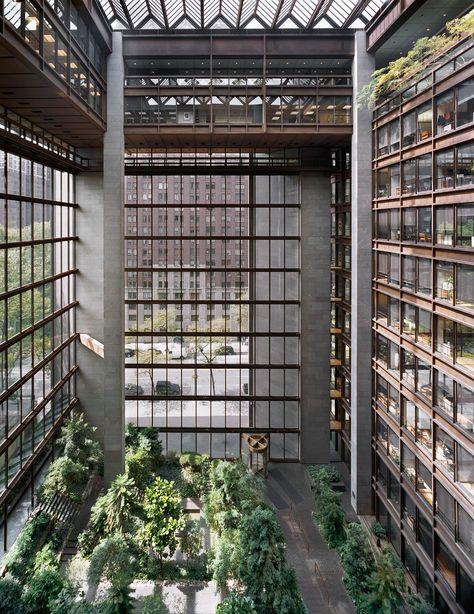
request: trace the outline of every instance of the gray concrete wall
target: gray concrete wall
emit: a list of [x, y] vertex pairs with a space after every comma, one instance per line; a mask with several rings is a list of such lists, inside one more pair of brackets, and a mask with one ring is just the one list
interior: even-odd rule
[[301, 461], [305, 463], [329, 463], [330, 421], [330, 298], [330, 184], [329, 175], [302, 173], [301, 178]]
[[108, 57], [107, 70], [108, 93], [107, 98], [107, 131], [104, 138], [103, 157], [103, 173], [85, 173], [77, 178], [77, 197], [80, 207], [77, 214], [77, 229], [80, 240], [77, 251], [78, 274], [77, 291], [79, 303], [77, 326], [78, 332], [88, 333], [106, 346], [104, 360], [78, 344], [78, 359], [80, 370], [78, 377], [78, 395], [88, 420], [98, 428], [98, 434], [104, 448], [104, 468], [106, 484], [124, 469], [124, 383], [123, 250], [123, 193], [124, 171], [123, 96], [123, 82], [124, 74], [121, 33], [113, 33], [113, 53]]
[[[352, 227], [351, 231], [352, 253], [351, 339], [351, 500], [356, 513], [367, 514], [372, 511], [371, 480], [372, 467], [371, 458], [371, 376], [372, 338], [371, 331], [372, 303], [371, 299], [372, 253], [371, 245], [372, 231], [371, 213], [372, 191], [371, 161], [372, 157], [372, 134], [371, 130], [372, 112], [354, 104], [353, 117], [352, 160]], [[355, 35], [355, 53], [353, 67], [353, 82], [354, 94], [369, 81], [374, 68], [374, 59], [366, 51], [366, 34], [359, 30]]]
[[[104, 226], [103, 191], [103, 173], [83, 173], [76, 178], [76, 194], [79, 207], [76, 213], [76, 228], [79, 241], [76, 250], [76, 261], [79, 272], [76, 279], [76, 290], [79, 303], [76, 313], [77, 332], [86, 333], [103, 343], [104, 339], [104, 265], [103, 248]], [[77, 358], [80, 369], [77, 375], [77, 391], [81, 406], [89, 422], [98, 428], [98, 433], [102, 446], [105, 417], [104, 390], [104, 360], [77, 342]]]

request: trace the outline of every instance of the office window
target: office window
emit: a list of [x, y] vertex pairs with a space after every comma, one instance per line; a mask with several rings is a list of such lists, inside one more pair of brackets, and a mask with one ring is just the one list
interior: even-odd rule
[[416, 160], [413, 159], [402, 162], [402, 178], [403, 176], [402, 192], [404, 195], [411, 194], [416, 192]]
[[456, 123], [457, 127], [470, 123], [474, 121], [474, 79], [468, 79], [456, 88]]
[[456, 383], [456, 422], [465, 430], [470, 433], [474, 433], [474, 390], [469, 389], [468, 387], [460, 383]]
[[435, 371], [435, 405], [439, 408], [451, 418], [454, 419], [454, 380], [449, 376], [439, 371]]
[[390, 209], [390, 240], [395, 241], [400, 240], [400, 214], [399, 209]]
[[454, 265], [451, 263], [438, 261], [435, 265], [435, 294], [436, 298], [452, 303], [454, 296]]
[[454, 479], [455, 465], [455, 451], [454, 440], [446, 433], [437, 426], [436, 431], [435, 458], [447, 473]]
[[415, 143], [416, 137], [416, 115], [414, 111], [402, 116], [402, 147], [406, 147]]
[[432, 103], [430, 102], [417, 109], [418, 136], [417, 140], [420, 142], [426, 140], [432, 136], [432, 122], [433, 118]]
[[470, 309], [474, 308], [474, 266], [460, 264], [456, 264], [456, 293], [455, 302], [456, 304]]
[[456, 362], [469, 370], [474, 371], [474, 328], [464, 325], [460, 323], [456, 323]]
[[449, 131], [454, 128], [454, 92], [451, 90], [436, 99], [437, 134], [441, 134]]
[[474, 247], [474, 205], [462, 205], [456, 207], [456, 245], [462, 247]]
[[456, 147], [456, 186], [471, 185], [474, 181], [474, 144], [466, 144]]
[[437, 244], [451, 246], [454, 244], [454, 212], [453, 207], [438, 207], [435, 209], [436, 213], [436, 219], [435, 240]]
[[454, 187], [454, 149], [447, 149], [449, 150], [444, 150], [435, 154], [436, 184], [436, 188], [449, 188]]

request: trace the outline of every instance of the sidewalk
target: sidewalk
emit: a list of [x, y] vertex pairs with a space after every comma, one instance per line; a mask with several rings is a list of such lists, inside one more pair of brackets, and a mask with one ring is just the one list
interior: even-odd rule
[[267, 499], [276, 509], [286, 540], [286, 558], [295, 571], [302, 596], [310, 614], [353, 614], [356, 610], [342, 583], [342, 570], [337, 553], [328, 548], [313, 521], [314, 501], [304, 465], [295, 463], [270, 464], [267, 482]]

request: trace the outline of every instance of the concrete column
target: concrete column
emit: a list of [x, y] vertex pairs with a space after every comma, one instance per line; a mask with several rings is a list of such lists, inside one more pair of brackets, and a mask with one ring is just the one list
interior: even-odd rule
[[[371, 457], [371, 374], [372, 340], [371, 325], [372, 310], [371, 289], [372, 267], [372, 218], [371, 214], [372, 192], [372, 135], [371, 130], [372, 112], [364, 108], [359, 108], [354, 101], [353, 110], [352, 162], [352, 197], [351, 201], [352, 215], [351, 241], [352, 245], [351, 345], [351, 500], [356, 513], [369, 514], [372, 510], [371, 481], [372, 466]], [[375, 67], [373, 57], [366, 52], [366, 33], [358, 30], [355, 34], [355, 50], [353, 66], [353, 88], [354, 94], [369, 81]]]
[[301, 461], [305, 463], [329, 463], [330, 423], [330, 279], [330, 182], [328, 174], [301, 173]]
[[[81, 333], [87, 333], [100, 342], [104, 342], [104, 264], [103, 260], [104, 224], [103, 193], [103, 174], [95, 172], [82, 174], [77, 177], [76, 186], [76, 195], [79, 206], [76, 213], [76, 229], [79, 240], [76, 251], [76, 261], [79, 272], [76, 279], [76, 291], [79, 305], [76, 311], [77, 331]], [[104, 390], [104, 360], [77, 342], [77, 358], [80, 369], [77, 375], [77, 390], [81, 405], [89, 423], [97, 427], [97, 433], [102, 445], [105, 419]]]
[[105, 345], [105, 359], [100, 358], [79, 344], [78, 353], [80, 372], [78, 379], [78, 392], [82, 407], [89, 421], [97, 427], [104, 451], [104, 472], [106, 484], [124, 469], [124, 312], [123, 289], [123, 192], [124, 170], [123, 93], [124, 70], [122, 52], [122, 35], [118, 32], [113, 34], [113, 50], [107, 61], [107, 131], [104, 138], [103, 155], [103, 173], [87, 173], [80, 176], [77, 183], [77, 195], [80, 208], [77, 215], [77, 229], [80, 240], [77, 251], [79, 272], [77, 284], [77, 291], [79, 302], [77, 331], [90, 334]]

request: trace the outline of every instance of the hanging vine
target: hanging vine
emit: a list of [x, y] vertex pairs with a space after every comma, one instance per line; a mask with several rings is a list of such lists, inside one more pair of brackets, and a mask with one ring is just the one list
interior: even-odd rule
[[369, 83], [360, 89], [357, 95], [357, 102], [362, 106], [372, 109], [380, 99], [394, 93], [420, 78], [429, 67], [444, 60], [449, 50], [460, 41], [474, 36], [474, 10], [467, 15], [453, 20], [446, 23], [446, 33], [430, 37], [424, 37], [417, 40], [407, 54], [392, 61], [385, 67], [375, 70]]

